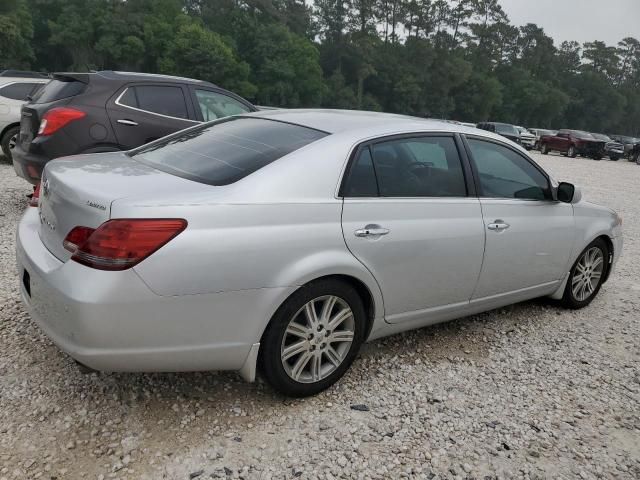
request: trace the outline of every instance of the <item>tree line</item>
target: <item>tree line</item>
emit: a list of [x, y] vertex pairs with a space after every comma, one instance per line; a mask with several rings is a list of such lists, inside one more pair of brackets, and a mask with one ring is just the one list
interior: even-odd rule
[[624, 37], [615, 47], [598, 41], [584, 43], [564, 42], [558, 45], [535, 23], [519, 27], [512, 25], [498, 0], [239, 0], [0, 0], [0, 67], [48, 71], [113, 69], [173, 74], [207, 80], [234, 91], [257, 104], [285, 107], [327, 107], [376, 110], [475, 122], [493, 120], [543, 128], [571, 128], [640, 136], [640, 41]]

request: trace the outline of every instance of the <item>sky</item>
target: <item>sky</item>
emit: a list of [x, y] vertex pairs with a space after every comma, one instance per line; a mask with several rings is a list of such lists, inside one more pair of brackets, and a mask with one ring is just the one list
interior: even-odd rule
[[581, 43], [597, 40], [602, 40], [608, 45], [615, 45], [624, 38], [631, 36], [640, 40], [640, 0], [500, 0], [500, 4], [508, 15], [512, 24], [520, 26], [530, 23], [534, 23], [543, 28], [546, 34], [552, 37], [557, 45], [566, 40], [575, 40]]

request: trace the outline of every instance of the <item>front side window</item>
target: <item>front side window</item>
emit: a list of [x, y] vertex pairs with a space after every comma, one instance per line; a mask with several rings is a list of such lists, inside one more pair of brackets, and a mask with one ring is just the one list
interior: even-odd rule
[[468, 142], [479, 177], [481, 196], [487, 197], [541, 200], [552, 199], [548, 179], [531, 163], [519, 154], [504, 146], [485, 141], [469, 138]]
[[15, 100], [26, 101], [28, 96], [31, 94], [36, 86], [40, 84], [37, 83], [14, 83], [0, 88], [0, 96], [11, 99]]
[[[466, 187], [462, 166], [453, 137], [413, 137], [376, 143], [370, 146], [371, 158], [380, 197], [459, 197], [467, 196]], [[367, 181], [371, 185], [370, 174]], [[365, 159], [363, 165], [367, 164]]]
[[133, 151], [132, 158], [162, 171], [194, 181], [211, 185], [227, 185], [235, 182], [290, 153], [327, 135], [327, 133], [298, 125], [264, 119], [245, 117], [232, 117], [210, 124], [205, 124]]
[[129, 87], [120, 98], [118, 103], [150, 112], [172, 117], [188, 119], [186, 103], [182, 88], [174, 86], [140, 85], [135, 87]]
[[195, 89], [196, 97], [200, 111], [205, 122], [233, 115], [245, 113], [251, 111], [248, 107], [240, 102], [226, 95], [208, 90]]

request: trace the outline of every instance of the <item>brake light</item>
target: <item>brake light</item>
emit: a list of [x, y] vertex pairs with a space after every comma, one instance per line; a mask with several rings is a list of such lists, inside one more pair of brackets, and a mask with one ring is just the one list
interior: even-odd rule
[[48, 111], [44, 114], [39, 127], [38, 134], [44, 136], [51, 135], [71, 122], [82, 118], [86, 116], [85, 112], [73, 108], [63, 107], [57, 107]]
[[128, 269], [140, 262], [169, 242], [186, 228], [187, 222], [183, 219], [114, 219], [104, 223], [94, 230], [87, 227], [76, 227], [70, 231], [63, 243], [66, 249], [73, 252], [71, 259], [77, 262], [95, 269], [115, 271]]
[[70, 252], [75, 254], [80, 247], [85, 244], [88, 239], [95, 230], [95, 229], [88, 227], [79, 226], [73, 228], [67, 235], [63, 242], [63, 247]]
[[33, 194], [32, 194], [30, 199], [29, 200], [29, 206], [32, 207], [37, 207], [38, 205], [39, 198], [40, 194], [41, 183], [39, 181], [38, 183], [34, 188]]

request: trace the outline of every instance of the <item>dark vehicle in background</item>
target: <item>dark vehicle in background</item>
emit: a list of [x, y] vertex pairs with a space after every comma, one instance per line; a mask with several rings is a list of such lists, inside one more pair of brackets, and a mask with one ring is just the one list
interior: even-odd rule
[[624, 157], [629, 158], [632, 162], [633, 158], [633, 154], [632, 153], [636, 145], [640, 144], [640, 138], [637, 138], [621, 135], [610, 134], [609, 137], [618, 142], [624, 145]]
[[38, 182], [45, 164], [52, 159], [70, 155], [128, 150], [199, 123], [257, 110], [252, 104], [235, 94], [207, 82], [179, 77], [139, 73], [104, 71], [93, 73], [55, 73], [52, 80], [36, 93], [31, 101], [23, 106], [18, 141], [12, 153], [15, 172], [33, 184]]
[[521, 144], [519, 132], [514, 125], [504, 123], [494, 122], [482, 122], [476, 125], [477, 128], [496, 133], [516, 143]]
[[556, 135], [543, 135], [540, 140], [541, 149], [541, 153], [546, 154], [552, 151], [556, 151], [566, 156], [574, 158], [578, 155], [591, 158], [595, 160], [601, 160], [605, 154], [605, 141], [595, 139], [590, 133], [578, 130], [571, 130], [565, 129], [558, 131]]
[[613, 140], [608, 136], [603, 134], [597, 133], [590, 133], [594, 138], [605, 142], [605, 153], [611, 160], [616, 161], [624, 156], [624, 145], [621, 143]]
[[552, 135], [552, 136], [557, 134], [556, 130], [543, 129], [537, 128], [529, 128], [528, 130], [535, 136], [534, 149], [536, 150], [540, 150], [540, 138], [544, 135]]

